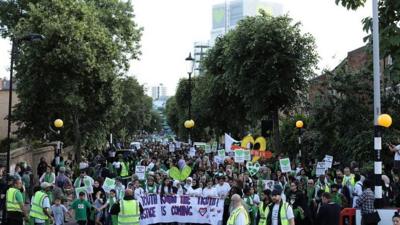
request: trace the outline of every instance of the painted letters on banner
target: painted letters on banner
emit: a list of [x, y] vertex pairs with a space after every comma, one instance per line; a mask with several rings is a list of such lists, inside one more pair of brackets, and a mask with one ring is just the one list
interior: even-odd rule
[[141, 215], [140, 224], [142, 225], [162, 223], [171, 223], [175, 222], [180, 223], [185, 223], [208, 224], [215, 225], [222, 224], [223, 209], [224, 205], [224, 200], [219, 198], [197, 197], [170, 195], [161, 197], [160, 195], [145, 195], [140, 198], [140, 201], [143, 208], [143, 212]]

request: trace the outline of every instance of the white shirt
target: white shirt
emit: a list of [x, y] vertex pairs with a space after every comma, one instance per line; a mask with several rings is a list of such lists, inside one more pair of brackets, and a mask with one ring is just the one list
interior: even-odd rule
[[355, 185], [354, 188], [353, 193], [357, 195], [353, 195], [353, 208], [356, 208], [356, 202], [359, 197], [363, 193], [362, 186], [362, 182], [358, 181]]
[[140, 197], [145, 194], [144, 189], [140, 187], [138, 188], [136, 188], [134, 192], [134, 196], [136, 200], [140, 200]]
[[[43, 200], [43, 208], [48, 208], [50, 211], [50, 202], [48, 197], [45, 197]], [[40, 220], [42, 219], [35, 218], [35, 223], [45, 223], [45, 220]], [[31, 201], [31, 206], [34, 201], [34, 196], [32, 196]]]
[[212, 187], [210, 188], [207, 187], [203, 189], [202, 194], [203, 197], [217, 197], [218, 195], [218, 194], [216, 189]]
[[396, 161], [400, 161], [400, 145], [397, 145], [395, 148], [396, 152], [395, 153], [394, 160]]
[[[279, 204], [275, 204], [272, 211], [272, 225], [278, 225], [278, 219], [280, 218], [279, 211]], [[293, 219], [294, 219], [294, 216], [292, 207], [289, 205], [286, 212], [286, 217], [288, 220]]]
[[225, 182], [224, 183], [223, 185], [217, 184], [215, 188], [216, 188], [217, 193], [219, 197], [223, 197], [227, 196], [231, 188], [229, 184]]
[[190, 188], [192, 189], [188, 190], [188, 194], [187, 192], [188, 195], [197, 197], [202, 196], [202, 190], [203, 192], [202, 188], [198, 188], [196, 189]]

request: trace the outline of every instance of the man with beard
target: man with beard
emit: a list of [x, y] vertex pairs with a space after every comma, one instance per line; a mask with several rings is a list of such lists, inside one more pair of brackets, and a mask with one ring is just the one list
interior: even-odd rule
[[282, 191], [282, 187], [279, 185], [275, 185], [273, 190], [272, 193], [272, 203], [267, 207], [265, 211], [266, 217], [266, 225], [293, 225], [295, 224], [293, 210], [291, 206], [286, 202], [283, 201], [281, 197]]

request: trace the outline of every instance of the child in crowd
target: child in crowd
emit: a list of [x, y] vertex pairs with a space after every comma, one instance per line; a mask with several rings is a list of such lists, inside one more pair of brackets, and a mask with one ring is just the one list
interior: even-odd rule
[[64, 225], [65, 218], [65, 214], [68, 213], [69, 216], [72, 217], [70, 213], [68, 211], [66, 207], [62, 204], [61, 205], [61, 200], [60, 198], [56, 198], [54, 201], [55, 205], [54, 203], [51, 207], [51, 211], [53, 215], [54, 219], [54, 225]]

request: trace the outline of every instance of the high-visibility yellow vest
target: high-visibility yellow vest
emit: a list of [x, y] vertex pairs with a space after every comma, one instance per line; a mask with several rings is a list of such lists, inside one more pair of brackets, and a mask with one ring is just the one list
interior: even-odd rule
[[249, 216], [247, 212], [244, 208], [245, 207], [241, 206], [237, 208], [231, 213], [231, 214], [227, 222], [227, 225], [234, 225], [238, 216], [241, 212], [245, 214], [245, 221], [246, 225], [249, 225], [250, 223]]
[[129, 176], [129, 164], [124, 162], [121, 162], [121, 171], [120, 175], [121, 177], [125, 177]]
[[[289, 225], [289, 220], [287, 218], [287, 210], [289, 206], [290, 205], [286, 202], [283, 202], [281, 207], [280, 208], [279, 216], [281, 223], [281, 225]], [[265, 214], [267, 218], [268, 218], [270, 211], [269, 207], [267, 205], [266, 209], [266, 213]], [[272, 225], [272, 221], [270, 221], [271, 223]]]
[[347, 181], [349, 181], [351, 186], [354, 187], [355, 185], [355, 178], [354, 174], [351, 174], [349, 178], [348, 179], [345, 175], [343, 178], [342, 185], [344, 186], [348, 185], [347, 184], [346, 185]]
[[134, 200], [121, 200], [120, 203], [120, 211], [118, 215], [118, 225], [138, 225], [139, 223], [140, 212], [139, 211], [139, 205], [138, 201]]
[[7, 211], [13, 211], [22, 212], [22, 210], [19, 203], [17, 202], [16, 198], [16, 194], [21, 191], [17, 190], [19, 189], [14, 188], [10, 188], [7, 190], [6, 197], [6, 207]]
[[30, 212], [30, 214], [28, 214], [32, 217], [43, 220], [47, 220], [48, 218], [48, 216], [44, 213], [43, 202], [46, 197], [48, 197], [47, 194], [41, 191], [37, 191], [34, 196]]
[[266, 216], [267, 218], [266, 209], [269, 207], [267, 206], [264, 210], [264, 202], [261, 202], [259, 206], [260, 219], [258, 225], [266, 225]]

